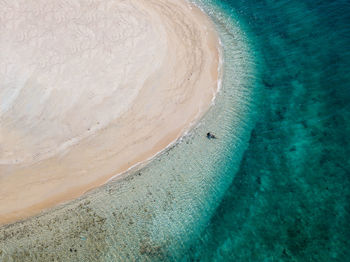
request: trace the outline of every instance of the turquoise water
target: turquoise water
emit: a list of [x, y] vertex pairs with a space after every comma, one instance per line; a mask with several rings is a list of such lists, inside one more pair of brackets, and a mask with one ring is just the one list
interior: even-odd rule
[[233, 182], [222, 199], [219, 207], [197, 242], [191, 247], [185, 260], [202, 261], [350, 261], [350, 1], [308, 1], [236, 0], [234, 1], [219, 1], [226, 4], [225, 8], [232, 8], [235, 14], [235, 19], [240, 19], [247, 24], [254, 40], [255, 47], [259, 49], [262, 55], [262, 97], [258, 120], [253, 130], [248, 147]]
[[[0, 228], [0, 261], [349, 261], [350, 233], [350, 105], [350, 33], [350, 5], [348, 1], [305, 1], [241, 0], [229, 1], [195, 0], [211, 16], [218, 29], [223, 44], [224, 76], [222, 89], [214, 105], [197, 127], [176, 144], [146, 166], [89, 193], [79, 199], [22, 222]], [[213, 132], [219, 139], [209, 141], [205, 136], [208, 131]]]

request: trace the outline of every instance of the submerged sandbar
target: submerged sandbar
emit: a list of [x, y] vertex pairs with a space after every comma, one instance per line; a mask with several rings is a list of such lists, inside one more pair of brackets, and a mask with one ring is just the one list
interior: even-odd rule
[[131, 166], [149, 159], [179, 137], [208, 109], [217, 90], [219, 58], [218, 49], [218, 39], [211, 21], [198, 8], [184, 1], [159, 0], [97, 1], [27, 1], [0, 2], [0, 16], [2, 23], [0, 30], [0, 62], [0, 223], [7, 223], [30, 216], [56, 204], [78, 197], [87, 191], [104, 183], [112, 177], [128, 170]]

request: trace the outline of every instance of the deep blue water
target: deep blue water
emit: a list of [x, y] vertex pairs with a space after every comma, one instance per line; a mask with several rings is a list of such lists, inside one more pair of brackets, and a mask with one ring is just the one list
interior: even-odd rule
[[187, 252], [183, 260], [198, 261], [350, 261], [350, 2], [345, 0], [328, 1], [274, 0], [237, 0], [233, 1], [222, 0], [217, 3], [233, 14], [246, 25], [254, 44], [261, 54], [261, 97], [257, 111], [259, 117], [250, 139], [249, 146], [245, 153], [238, 172], [207, 227]]

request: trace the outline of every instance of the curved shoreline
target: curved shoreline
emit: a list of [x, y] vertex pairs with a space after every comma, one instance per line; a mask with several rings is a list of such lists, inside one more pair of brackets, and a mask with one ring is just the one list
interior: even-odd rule
[[[178, 19], [179, 27], [173, 26], [181, 31], [181, 25], [188, 27], [190, 21], [192, 26], [183, 31], [182, 39], [177, 39], [181, 34], [172, 31], [172, 27], [168, 33], [168, 56], [166, 60], [170, 65], [172, 60], [176, 64], [177, 58], [175, 54], [172, 59], [169, 51], [176, 50], [180, 55], [198, 51], [201, 46], [202, 56], [194, 57], [192, 67], [196, 68], [196, 59], [200, 59], [197, 70], [190, 73], [197, 73], [197, 79], [184, 86], [179, 85], [179, 90], [174, 89], [168, 97], [160, 95], [153, 102], [165, 100], [168, 104], [164, 109], [174, 113], [166, 115], [156, 113], [153, 117], [167, 117], [171, 120], [160, 122], [146, 129], [145, 125], [150, 124], [137, 117], [138, 112], [142, 112], [147, 103], [146, 99], [153, 96], [153, 82], [148, 79], [136, 97], [128, 110], [119, 117], [117, 122], [100, 130], [92, 135], [62, 151], [41, 159], [31, 160], [15, 165], [0, 165], [0, 170], [3, 189], [0, 193], [0, 224], [5, 224], [34, 215], [45, 209], [81, 196], [85, 192], [102, 185], [117, 176], [152, 159], [167, 148], [171, 146], [200, 119], [213, 101], [219, 83], [218, 79], [219, 71], [219, 42], [214, 27], [208, 17], [196, 7], [191, 4], [184, 2], [171, 3], [167, 0], [162, 1], [147, 1], [141, 4], [146, 11], [154, 12], [151, 8], [147, 10], [145, 6], [153, 4], [161, 9], [160, 13], [167, 22]], [[118, 133], [130, 134], [135, 128], [141, 130], [134, 140], [144, 139], [140, 142], [124, 143], [124, 147], [120, 146], [120, 142], [109, 142], [104, 149], [92, 154], [92, 148], [107, 142], [105, 138], [111, 137], [116, 138]], [[197, 44], [197, 51], [191, 49], [181, 51], [174, 43], [180, 44], [189, 40], [191, 44], [187, 48]], [[129, 119], [140, 119], [130, 125], [129, 130], [118, 130], [114, 126], [123, 124], [128, 125]], [[174, 94], [180, 100], [170, 108], [169, 104]], [[111, 153], [118, 144], [122, 150]], [[189, 73], [179, 68], [184, 78]], [[99, 164], [94, 166], [90, 161], [98, 159]], [[191, 92], [186, 96], [178, 96], [181, 91], [186, 93]], [[157, 80], [159, 84], [166, 86], [164, 80]], [[182, 15], [186, 14], [188, 21], [184, 22]], [[114, 157], [118, 152], [124, 156], [118, 158]], [[193, 92], [189, 90], [186, 86], [192, 86]], [[159, 95], [166, 91], [159, 90]], [[105, 159], [100, 157], [106, 153]], [[132, 4], [139, 4], [140, 0]], [[170, 10], [167, 4], [172, 5]], [[124, 134], [122, 139], [127, 140]], [[194, 32], [195, 35], [187, 35]], [[58, 154], [57, 162], [55, 154]], [[157, 126], [157, 130], [153, 129]], [[152, 137], [148, 137], [152, 133]]]
[[[222, 89], [217, 95], [215, 102], [197, 125], [174, 146], [165, 151], [139, 170], [135, 170], [85, 194], [77, 199], [43, 212], [39, 215], [11, 224], [0, 227], [0, 244], [2, 248], [0, 259], [20, 261], [126, 261], [130, 260], [169, 261], [178, 261], [184, 258], [189, 247], [196, 244], [196, 240], [206, 226], [238, 169], [243, 153], [246, 148], [254, 122], [253, 118], [255, 87], [259, 79], [259, 73], [255, 59], [255, 50], [246, 32], [242, 30], [242, 22], [224, 8], [220, 8], [214, 0], [191, 1], [199, 5], [212, 18], [223, 45], [223, 69]], [[210, 141], [204, 135], [210, 130], [220, 138]]]

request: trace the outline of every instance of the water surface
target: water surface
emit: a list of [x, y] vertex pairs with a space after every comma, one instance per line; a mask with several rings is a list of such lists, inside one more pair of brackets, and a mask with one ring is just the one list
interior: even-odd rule
[[262, 55], [262, 95], [258, 120], [254, 128], [246, 151], [239, 170], [211, 220], [196, 244], [188, 251], [188, 259], [198, 261], [348, 261], [350, 256], [350, 86], [350, 5], [349, 1], [285, 1], [266, 1], [236, 0], [234, 1], [220, 1], [227, 10], [232, 10], [236, 18], [245, 22], [253, 34], [255, 46], [259, 48]]

